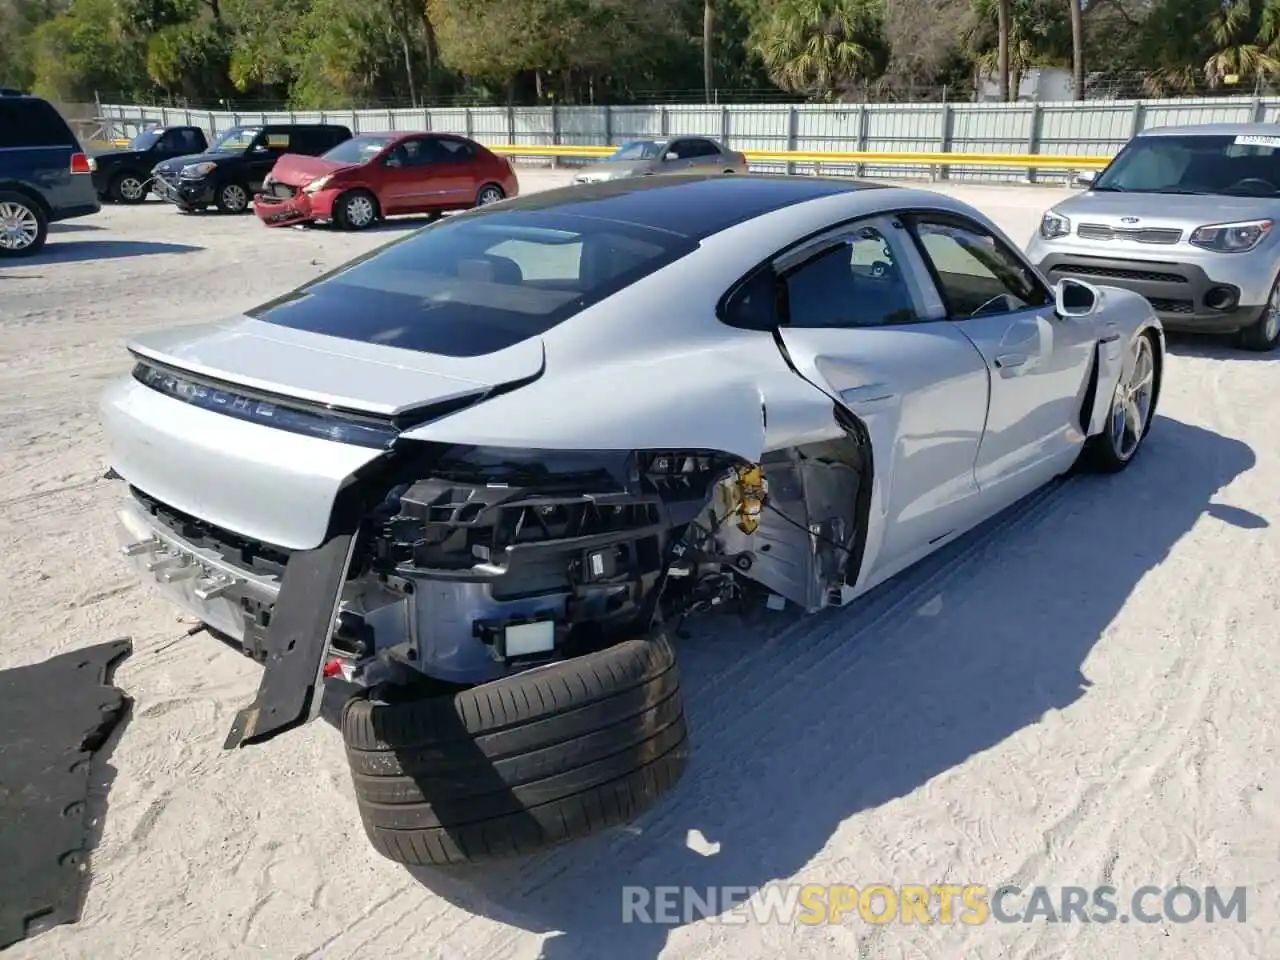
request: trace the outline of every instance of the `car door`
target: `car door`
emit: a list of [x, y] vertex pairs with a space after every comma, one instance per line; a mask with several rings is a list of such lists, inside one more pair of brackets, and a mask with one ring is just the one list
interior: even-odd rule
[[702, 171], [717, 170], [723, 165], [723, 158], [719, 147], [709, 140], [697, 138], [685, 140], [683, 151], [688, 156], [688, 167], [692, 170]]
[[975, 466], [976, 483], [985, 491], [1006, 487], [1006, 499], [1017, 499], [1067, 468], [1074, 460], [1084, 439], [1080, 413], [1093, 356], [1091, 328], [1057, 316], [1050, 289], [1012, 247], [985, 226], [956, 213], [914, 213], [905, 219], [928, 268], [948, 319], [981, 351], [991, 373], [991, 401], [987, 424]]
[[475, 198], [471, 186], [472, 177], [468, 165], [452, 151], [446, 148], [438, 137], [424, 136], [403, 141], [401, 145], [404, 151], [404, 166], [392, 179], [397, 186], [396, 205], [403, 213], [425, 212], [437, 209], [471, 206]]
[[791, 361], [802, 376], [843, 404], [864, 423], [871, 436], [875, 460], [873, 496], [863, 564], [863, 582], [898, 571], [967, 527], [977, 490], [972, 471], [987, 414], [988, 380], [984, 360], [955, 325], [944, 320], [928, 320], [920, 267], [911, 270], [911, 242], [901, 222], [891, 216], [857, 222], [789, 254], [776, 264], [782, 281], [780, 335]]
[[658, 166], [657, 172], [664, 174], [687, 171], [693, 163], [696, 148], [690, 145], [695, 141], [688, 138], [681, 138], [670, 141], [666, 147]]

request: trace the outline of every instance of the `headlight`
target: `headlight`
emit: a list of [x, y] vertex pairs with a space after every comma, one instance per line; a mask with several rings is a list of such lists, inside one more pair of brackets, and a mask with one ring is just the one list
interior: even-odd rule
[[1052, 211], [1044, 214], [1040, 227], [1040, 236], [1044, 239], [1052, 239], [1070, 234], [1071, 228], [1070, 220]]
[[183, 179], [198, 179], [206, 176], [214, 170], [218, 165], [214, 162], [202, 162], [183, 166], [180, 175]]
[[1206, 249], [1221, 252], [1245, 252], [1253, 249], [1268, 235], [1274, 224], [1270, 219], [1201, 226], [1191, 233], [1188, 243]]
[[325, 188], [332, 179], [332, 175], [325, 175], [314, 180], [302, 188], [304, 193], [311, 194], [315, 193]]

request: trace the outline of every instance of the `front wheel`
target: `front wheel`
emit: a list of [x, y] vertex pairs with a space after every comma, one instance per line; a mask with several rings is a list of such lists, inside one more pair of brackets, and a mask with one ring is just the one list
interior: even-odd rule
[[1156, 380], [1157, 374], [1155, 342], [1151, 333], [1145, 332], [1134, 340], [1113, 394], [1107, 426], [1103, 433], [1090, 438], [1085, 449], [1087, 465], [1100, 472], [1114, 473], [1124, 469], [1133, 459], [1150, 429], [1157, 403]]
[[45, 245], [48, 229], [48, 219], [38, 204], [22, 194], [14, 192], [0, 192], [0, 257], [19, 257], [35, 254]]
[[1280, 278], [1278, 278], [1270, 293], [1267, 303], [1260, 317], [1255, 323], [1239, 332], [1238, 341], [1240, 347], [1251, 352], [1271, 352], [1280, 344]]
[[334, 204], [334, 221], [341, 230], [363, 230], [372, 225], [378, 217], [377, 201], [369, 192], [362, 190], [354, 190], [339, 197]]
[[224, 185], [218, 189], [216, 196], [216, 206], [220, 212], [228, 214], [236, 214], [243, 213], [248, 207], [250, 202], [248, 189], [241, 183], [232, 182]]
[[498, 202], [505, 198], [505, 193], [501, 187], [495, 184], [490, 183], [483, 186], [478, 192], [475, 206], [479, 207]]
[[144, 179], [133, 173], [122, 173], [113, 180], [110, 187], [110, 198], [116, 202], [127, 204], [140, 204], [146, 199], [147, 189]]

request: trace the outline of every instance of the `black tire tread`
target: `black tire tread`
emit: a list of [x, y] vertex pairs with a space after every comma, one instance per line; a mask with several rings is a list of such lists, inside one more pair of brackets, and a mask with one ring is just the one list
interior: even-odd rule
[[[599, 652], [461, 691], [451, 697], [428, 698], [404, 704], [385, 705], [362, 699], [350, 700], [343, 709], [343, 738], [349, 749], [387, 752], [459, 742], [470, 743], [477, 736], [501, 731], [576, 710], [598, 700], [605, 700], [646, 684], [675, 669], [675, 653], [665, 633], [657, 633], [651, 640], [629, 640]], [[504, 694], [515, 689], [536, 690], [541, 699], [538, 703], [512, 701], [511, 709], [499, 708]], [[576, 697], [566, 681], [571, 677], [579, 680], [584, 696]]]
[[448, 864], [517, 855], [576, 839], [629, 821], [649, 807], [679, 779], [688, 761], [687, 733], [674, 651], [666, 634], [659, 630], [652, 638], [628, 640], [607, 649], [448, 695], [386, 703], [357, 697], [343, 709], [342, 729], [361, 818], [372, 845], [386, 857], [407, 864]]
[[653, 806], [681, 778], [688, 761], [687, 740], [654, 761], [586, 794], [573, 796], [506, 817], [458, 827], [411, 830], [388, 829], [365, 821], [366, 833], [374, 849], [387, 858], [408, 865], [452, 865], [500, 857], [525, 855], [588, 836], [607, 828], [628, 823]]

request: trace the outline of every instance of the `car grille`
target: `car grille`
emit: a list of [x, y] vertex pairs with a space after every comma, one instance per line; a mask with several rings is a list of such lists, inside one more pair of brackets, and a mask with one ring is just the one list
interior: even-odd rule
[[277, 198], [286, 199], [294, 197], [297, 193], [297, 188], [290, 185], [278, 182], [273, 182], [270, 186], [270, 195]]
[[1116, 239], [1125, 240], [1132, 240], [1140, 243], [1169, 245], [1177, 243], [1181, 238], [1181, 231], [1169, 228], [1129, 228], [1113, 227], [1103, 224], [1081, 223], [1077, 230], [1077, 235], [1083, 238], [1107, 241]]
[[1097, 265], [1071, 263], [1054, 266], [1050, 272], [1070, 275], [1122, 280], [1175, 283], [1183, 284], [1188, 282], [1186, 278], [1177, 274], [1157, 271], [1107, 267]]
[[1194, 303], [1189, 300], [1154, 298], [1148, 298], [1148, 302], [1157, 313], [1174, 314], [1194, 314]]

